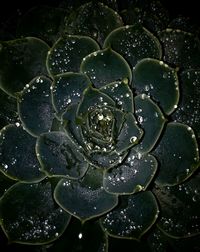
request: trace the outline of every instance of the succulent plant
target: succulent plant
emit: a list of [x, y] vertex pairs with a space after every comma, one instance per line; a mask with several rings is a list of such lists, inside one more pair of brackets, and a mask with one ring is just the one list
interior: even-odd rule
[[131, 246], [137, 251], [165, 251], [169, 248], [181, 251], [188, 246], [195, 251], [199, 250], [200, 214], [199, 152], [198, 145], [200, 133], [199, 99], [200, 63], [200, 43], [196, 29], [194, 34], [186, 29], [191, 26], [186, 19], [180, 17], [170, 22], [168, 13], [158, 1], [130, 1], [130, 6], [123, 10], [115, 9], [119, 5], [114, 1], [103, 1], [103, 3], [93, 1], [77, 6], [77, 2], [69, 8], [38, 7], [31, 10], [23, 17], [17, 29], [17, 39], [0, 42], [0, 116], [1, 120], [0, 143], [0, 225], [9, 242], [19, 244], [21, 249], [36, 251], [110, 251]]

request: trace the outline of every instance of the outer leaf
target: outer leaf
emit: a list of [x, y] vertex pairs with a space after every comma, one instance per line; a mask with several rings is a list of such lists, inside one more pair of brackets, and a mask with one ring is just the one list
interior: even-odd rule
[[102, 45], [107, 35], [113, 30], [118, 27], [122, 26], [123, 24], [121, 17], [113, 10], [106, 6], [101, 3], [98, 3], [94, 1], [89, 2], [83, 5], [75, 12], [71, 14], [67, 21], [66, 26], [66, 32], [69, 34], [81, 34], [86, 35], [93, 38], [99, 42]]
[[141, 26], [139, 25], [134, 25], [128, 26], [121, 27], [115, 30], [109, 34], [104, 43], [104, 48], [109, 47], [121, 54], [127, 61], [131, 66], [133, 68], [135, 67], [136, 63], [140, 60], [144, 58], [150, 57], [155, 58], [161, 58], [161, 46], [157, 38], [153, 36], [150, 32]]
[[200, 71], [191, 69], [192, 70], [188, 70], [181, 73], [181, 80], [180, 84], [181, 92], [181, 97], [179, 105], [177, 109], [173, 115], [172, 116], [173, 120], [175, 120], [179, 122], [185, 123], [192, 127], [195, 131], [195, 134], [196, 132], [199, 138], [200, 136], [200, 116], [199, 112], [200, 106], [200, 102], [199, 98], [200, 94], [200, 89], [199, 85], [200, 79]]
[[35, 76], [45, 74], [47, 73], [46, 68], [46, 63], [45, 65], [47, 53], [49, 49], [48, 45], [41, 40], [36, 38], [28, 37], [27, 38], [19, 39], [6, 42], [1, 42], [0, 47], [0, 85], [3, 90], [7, 93], [12, 96], [16, 96], [16, 93], [20, 91], [25, 87], [26, 83], [29, 83]]
[[144, 94], [135, 97], [135, 109], [136, 117], [141, 127], [144, 131], [145, 133], [140, 143], [134, 147], [135, 150], [140, 153], [146, 153], [152, 150], [161, 134], [162, 131], [166, 120], [163, 114], [160, 109], [149, 97]]
[[47, 66], [48, 72], [52, 75], [56, 75], [68, 72], [79, 72], [80, 65], [83, 58], [89, 54], [100, 49], [98, 45], [94, 40], [89, 37], [83, 36], [79, 36], [65, 35], [65, 36], [58, 39], [51, 49], [48, 54], [47, 61]]
[[188, 126], [183, 124], [177, 123], [172, 122], [167, 124], [165, 131], [158, 145], [154, 151], [154, 155], [156, 156], [160, 163], [160, 167], [158, 175], [156, 179], [156, 183], [163, 186], [168, 185], [174, 185], [178, 184], [182, 182], [192, 175], [199, 165], [199, 158], [198, 147], [196, 139], [193, 130]]
[[155, 198], [151, 192], [147, 191], [143, 192], [137, 194], [123, 197], [120, 205], [111, 212], [106, 215], [106, 216], [102, 218], [102, 224], [105, 231], [110, 235], [115, 237], [124, 238], [138, 239], [153, 225], [156, 220], [158, 216], [158, 207]]
[[103, 214], [109, 211], [117, 205], [118, 199], [116, 195], [109, 194], [103, 189], [102, 182], [103, 175], [101, 170], [97, 170], [95, 167], [90, 167], [87, 173], [82, 180], [78, 181], [63, 179], [59, 182], [55, 190], [55, 194], [54, 194], [56, 202], [64, 209], [84, 222], [87, 220]]
[[0, 173], [0, 198], [2, 197], [5, 192], [6, 192], [8, 188], [12, 186], [16, 181], [10, 179], [5, 175], [1, 172]]
[[136, 89], [136, 92], [140, 93], [144, 93], [148, 95], [159, 104], [165, 113], [168, 114], [172, 113], [176, 109], [179, 100], [179, 96], [178, 77], [175, 69], [170, 67], [162, 61], [147, 58], [142, 60], [138, 63], [133, 71], [133, 82]]
[[40, 135], [41, 133], [49, 131], [51, 129], [53, 118], [54, 117], [51, 96], [51, 89], [50, 91], [51, 84], [51, 80], [44, 76], [38, 76], [32, 80], [29, 84], [27, 84], [25, 88], [22, 92], [20, 97], [18, 100], [18, 110], [20, 118], [25, 128], [31, 135], [36, 136]]
[[101, 87], [109, 83], [116, 81], [122, 80], [126, 78], [131, 82], [132, 76], [131, 70], [128, 64], [121, 55], [117, 53], [109, 48], [102, 50], [93, 53], [84, 58], [81, 64], [80, 68], [83, 73], [87, 74], [93, 83], [97, 88]]
[[0, 129], [8, 124], [15, 123], [17, 120], [17, 103], [16, 99], [12, 97], [7, 95], [6, 93], [1, 90], [0, 91]]
[[131, 90], [127, 82], [129, 81], [125, 79], [123, 81], [111, 83], [102, 87], [100, 90], [112, 98], [116, 103], [118, 108], [125, 112], [133, 112], [134, 110], [133, 99], [133, 95]]
[[28, 11], [22, 18], [20, 23], [19, 24], [17, 31], [18, 36], [32, 36], [37, 37], [42, 39], [50, 44], [51, 44], [57, 40], [61, 33], [61, 29], [63, 29], [64, 22], [64, 18], [66, 13], [66, 11], [62, 9], [53, 7], [43, 6], [39, 6], [35, 7]]
[[0, 217], [2, 224], [3, 229], [7, 236], [10, 241], [19, 243], [32, 244], [45, 244], [57, 239], [64, 231], [70, 220], [70, 215], [57, 206], [53, 200], [52, 195], [52, 188], [50, 182], [39, 182], [41, 183], [29, 184], [17, 183], [10, 188], [4, 195], [0, 203]]
[[109, 170], [104, 173], [104, 187], [107, 191], [111, 193], [124, 194], [131, 194], [142, 190], [146, 190], [147, 187], [151, 181], [154, 176], [157, 169], [157, 162], [155, 158], [151, 155], [147, 154], [142, 156], [132, 150], [127, 156], [123, 163], [114, 168]]
[[166, 29], [159, 34], [160, 39], [162, 43], [164, 51], [163, 59], [170, 64], [173, 65], [180, 67], [182, 69], [196, 68], [200, 67], [200, 42], [198, 38], [194, 35], [180, 30]]
[[189, 180], [179, 185], [171, 187], [167, 187], [155, 188], [154, 191], [159, 201], [161, 208], [161, 217], [158, 223], [158, 227], [166, 234], [175, 238], [182, 237], [188, 237], [193, 236], [200, 233], [200, 215], [199, 211], [200, 207], [200, 175], [198, 174]]
[[37, 155], [44, 171], [50, 176], [64, 176], [70, 178], [78, 178], [83, 176], [87, 169], [88, 165], [84, 158], [76, 147], [65, 133], [61, 132], [51, 132], [49, 133], [45, 133], [40, 136], [37, 141], [36, 147]]
[[66, 249], [70, 252], [78, 252], [82, 251], [93, 252], [97, 251], [100, 252], [107, 252], [107, 247], [108, 247], [106, 234], [103, 231], [98, 221], [94, 220], [94, 221], [91, 220], [83, 224], [78, 220], [74, 218], [72, 218], [65, 232], [59, 240], [55, 241], [52, 245], [48, 250], [48, 252], [56, 252], [54, 251], [64, 252]]
[[64, 73], [66, 74], [61, 74], [54, 77], [54, 80], [52, 88], [52, 92], [53, 104], [55, 109], [59, 116], [60, 115], [66, 110], [66, 109], [70, 104], [74, 103], [78, 103], [82, 97], [82, 94], [84, 90], [88, 87], [91, 82], [90, 81], [87, 77], [86, 75], [79, 73]]
[[3, 173], [12, 179], [28, 182], [38, 181], [44, 178], [45, 176], [40, 170], [40, 165], [36, 157], [35, 146], [36, 140], [25, 131], [18, 125], [9, 125], [5, 127], [1, 130], [0, 137], [0, 168]]

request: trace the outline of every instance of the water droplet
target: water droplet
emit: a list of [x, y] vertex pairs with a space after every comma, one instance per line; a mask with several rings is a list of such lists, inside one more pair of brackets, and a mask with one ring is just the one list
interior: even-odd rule
[[79, 239], [82, 239], [83, 236], [82, 233], [79, 233], [78, 236]]
[[135, 143], [137, 139], [137, 137], [136, 136], [132, 136], [130, 139], [130, 143]]

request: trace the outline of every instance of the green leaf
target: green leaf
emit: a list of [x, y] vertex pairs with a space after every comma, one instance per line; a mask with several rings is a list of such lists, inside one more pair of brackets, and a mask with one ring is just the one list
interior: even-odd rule
[[16, 181], [14, 180], [12, 180], [9, 178], [4, 174], [0, 171], [0, 198], [2, 197], [5, 192], [6, 192], [8, 188], [12, 186]]
[[46, 58], [49, 48], [47, 44], [41, 40], [36, 38], [28, 37], [26, 38], [13, 40], [6, 42], [0, 42], [0, 77], [1, 75], [0, 82], [0, 87], [7, 93], [12, 96], [16, 97], [18, 92], [22, 90], [28, 82], [30, 82], [34, 77], [38, 75], [47, 74], [46, 67]]
[[176, 66], [180, 67], [182, 69], [196, 68], [200, 67], [200, 42], [198, 38], [194, 35], [180, 30], [174, 30], [169, 28], [165, 30], [161, 32], [160, 31], [159, 37], [162, 43], [163, 48], [164, 52], [163, 59], [170, 64]]
[[60, 239], [54, 242], [50, 248], [48, 248], [48, 252], [56, 252], [54, 251], [64, 252], [67, 247], [67, 251], [72, 252], [78, 252], [82, 251], [93, 252], [97, 251], [100, 252], [107, 252], [107, 247], [108, 247], [106, 234], [103, 231], [98, 221], [94, 220], [94, 221], [91, 220], [83, 224], [77, 219], [76, 218], [72, 218], [65, 232]]
[[31, 136], [24, 130], [20, 127], [18, 123], [15, 125], [9, 125], [3, 128], [0, 133], [0, 168], [3, 173], [12, 179], [28, 182], [33, 182], [38, 181], [44, 178], [45, 176], [40, 170], [40, 165], [36, 157], [35, 148], [36, 139]]
[[138, 63], [133, 71], [133, 83], [137, 93], [144, 93], [150, 96], [153, 100], [157, 102], [165, 113], [168, 114], [172, 113], [177, 107], [179, 99], [179, 93], [178, 78], [176, 70], [170, 67], [162, 61], [147, 58], [142, 60]]
[[143, 131], [137, 126], [137, 122], [133, 114], [132, 113], [128, 113], [125, 115], [125, 119], [124, 121], [120, 132], [118, 138], [117, 136], [116, 151], [120, 153], [137, 144], [140, 140], [143, 134]]
[[49, 131], [51, 128], [54, 115], [53, 110], [50, 86], [51, 88], [51, 80], [44, 76], [39, 76], [35, 78], [28, 84], [26, 86], [22, 92], [18, 101], [18, 110], [20, 118], [25, 128], [31, 135], [36, 136], [40, 135], [41, 133]]
[[15, 123], [17, 120], [17, 103], [16, 99], [10, 96], [9, 96], [4, 92], [0, 89], [0, 129], [8, 124]]
[[54, 201], [52, 197], [52, 187], [50, 183], [45, 181], [38, 183], [32, 184], [28, 184], [18, 183], [12, 186], [4, 195], [0, 202], [0, 217], [3, 229], [7, 236], [10, 241], [20, 243], [37, 245], [38, 244], [43, 244], [51, 242], [57, 239], [64, 231], [68, 224], [70, 219], [70, 215], [57, 206]]
[[158, 198], [161, 209], [161, 217], [158, 222], [158, 227], [166, 234], [170, 236], [175, 238], [184, 237], [188, 237], [193, 236], [200, 233], [200, 217], [199, 213], [200, 205], [200, 176], [198, 173], [197, 175], [183, 183], [172, 187], [155, 187], [154, 192]]
[[84, 57], [93, 52], [99, 50], [99, 45], [94, 40], [89, 37], [83, 36], [78, 36], [66, 35], [58, 39], [49, 52], [47, 58], [47, 67], [49, 74], [54, 75], [52, 76], [68, 72], [79, 72], [80, 66], [81, 63]]
[[122, 81], [115, 82], [104, 86], [100, 89], [101, 91], [102, 92], [106, 94], [110, 97], [115, 101], [118, 108], [125, 112], [133, 112], [134, 110], [133, 99], [133, 95], [131, 90], [127, 82], [129, 80], [125, 79]]
[[155, 145], [161, 134], [166, 120], [163, 114], [160, 109], [147, 95], [143, 94], [135, 97], [135, 111], [136, 117], [139, 123], [139, 124], [144, 131], [145, 133], [143, 136], [142, 140], [140, 141], [138, 145], [134, 146], [134, 149], [138, 152], [142, 154], [142, 153], [146, 153], [152, 150], [152, 149]]
[[162, 138], [153, 153], [159, 161], [160, 166], [158, 175], [156, 179], [156, 183], [163, 186], [170, 185], [174, 185], [178, 184], [182, 182], [192, 175], [199, 165], [199, 157], [197, 141], [194, 133], [191, 127], [180, 123], [171, 122], [167, 124], [164, 132]]
[[185, 71], [181, 73], [180, 78], [180, 85], [181, 95], [179, 105], [177, 109], [172, 115], [172, 119], [179, 122], [185, 123], [192, 127], [195, 131], [195, 134], [196, 132], [199, 138], [200, 136], [200, 116], [199, 112], [200, 108], [200, 102], [199, 98], [200, 94], [200, 89], [199, 85], [200, 79], [200, 71], [191, 69]]
[[86, 88], [83, 94], [83, 97], [78, 107], [77, 112], [77, 116], [81, 118], [83, 118], [92, 110], [97, 109], [95, 108], [100, 108], [103, 106], [108, 106], [115, 107], [115, 102], [108, 96], [97, 89], [94, 88], [90, 86], [87, 88]]
[[106, 48], [106, 49], [95, 52], [85, 57], [81, 64], [80, 68], [81, 72], [82, 72], [88, 75], [95, 87], [99, 88], [107, 84], [112, 82], [121, 80], [126, 79], [130, 82], [131, 82], [132, 76], [131, 70], [128, 64], [121, 55], [117, 53], [109, 48]]
[[102, 171], [95, 168], [91, 166], [86, 174], [83, 179], [78, 181], [63, 179], [59, 182], [55, 190], [55, 194], [54, 194], [56, 202], [65, 210], [71, 214], [78, 218], [83, 222], [87, 220], [103, 214], [109, 211], [117, 205], [118, 199], [116, 195], [109, 194], [104, 190], [102, 185], [103, 177]]
[[67, 20], [65, 29], [66, 33], [71, 34], [79, 34], [86, 35], [90, 37], [91, 37], [97, 41], [102, 45], [107, 35], [113, 30], [123, 25], [123, 23], [121, 17], [113, 10], [101, 3], [98, 3], [94, 1], [85, 4], [80, 7], [77, 11], [73, 12], [72, 13]]
[[58, 38], [60, 35], [64, 25], [64, 18], [66, 14], [66, 11], [62, 9], [53, 7], [43, 6], [40, 5], [29, 10], [21, 19], [19, 24], [17, 28], [17, 35], [20, 36], [30, 36], [37, 37], [44, 40], [45, 41], [50, 44], [54, 43]]
[[40, 136], [37, 140], [36, 149], [37, 155], [42, 167], [42, 170], [49, 176], [64, 176], [68, 178], [74, 178], [76, 179], [83, 176], [88, 168], [88, 165], [84, 158], [76, 147], [69, 138], [64, 132], [48, 132], [50, 133], [45, 133]]
[[59, 116], [63, 113], [70, 104], [77, 103], [81, 100], [83, 91], [89, 86], [91, 82], [85, 74], [77, 73], [73, 73], [69, 73], [61, 74], [54, 77], [54, 79], [52, 87], [52, 95], [54, 108]]
[[142, 59], [145, 58], [149, 57], [154, 58], [161, 58], [161, 46], [157, 38], [155, 37], [147, 30], [140, 25], [136, 24], [137, 25], [129, 25], [116, 29], [109, 34], [104, 43], [104, 48], [109, 47], [110, 47], [117, 52], [120, 53], [131, 66], [133, 68], [134, 68], [137, 62]]
[[127, 156], [123, 163], [118, 165], [118, 166], [108, 170], [104, 174], [104, 187], [107, 191], [111, 193], [122, 194], [131, 194], [142, 190], [146, 190], [147, 186], [149, 185], [153, 178], [157, 169], [157, 162], [155, 158], [151, 155], [147, 154], [142, 156], [135, 152], [136, 151], [131, 151]]
[[120, 205], [101, 219], [103, 228], [109, 235], [120, 238], [139, 239], [155, 222], [158, 216], [158, 208], [156, 200], [154, 196], [151, 192], [148, 191], [144, 192], [139, 192], [141, 193], [125, 196], [121, 200]]

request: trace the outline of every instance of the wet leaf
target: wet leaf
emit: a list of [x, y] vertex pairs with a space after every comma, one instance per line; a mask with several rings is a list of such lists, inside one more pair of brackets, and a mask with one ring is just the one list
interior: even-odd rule
[[40, 165], [36, 157], [35, 149], [36, 139], [30, 135], [17, 124], [15, 125], [9, 125], [3, 128], [0, 133], [0, 168], [3, 173], [12, 179], [17, 180], [28, 182], [32, 182], [42, 180], [45, 176], [40, 170]]
[[122, 56], [109, 48], [106, 49], [98, 51], [88, 55], [83, 60], [80, 67], [81, 71], [82, 72], [88, 75], [95, 87], [99, 88], [109, 83], [116, 81], [122, 80], [126, 78], [128, 80], [127, 81], [131, 82], [132, 76], [131, 70], [128, 64], [123, 58]]
[[28, 184], [18, 183], [12, 186], [4, 195], [0, 203], [0, 217], [3, 229], [7, 236], [10, 241], [19, 243], [32, 244], [43, 244], [51, 242], [57, 239], [64, 231], [68, 224], [70, 219], [70, 215], [57, 206], [54, 201], [52, 197], [52, 188], [50, 183], [45, 181], [38, 183], [32, 184]]
[[98, 44], [94, 40], [89, 37], [83, 36], [69, 35], [65, 35], [57, 40], [56, 42], [50, 50], [48, 54], [47, 61], [47, 67], [49, 74], [54, 75], [52, 76], [68, 72], [79, 72], [81, 62], [84, 57], [93, 52], [99, 50], [99, 48]]
[[199, 137], [200, 137], [200, 117], [199, 113], [200, 105], [199, 97], [200, 93], [200, 89], [199, 85], [200, 79], [200, 71], [191, 69], [186, 71], [182, 72], [180, 76], [180, 85], [181, 95], [179, 105], [177, 109], [172, 115], [172, 119], [179, 122], [185, 123], [193, 128]]
[[159, 171], [158, 175], [156, 179], [156, 183], [163, 186], [170, 185], [174, 185], [178, 184], [182, 182], [192, 175], [199, 165], [199, 157], [197, 141], [194, 133], [191, 127], [180, 123], [171, 122], [167, 124], [162, 138], [153, 153], [158, 160], [160, 164]]
[[157, 225], [163, 232], [169, 236], [177, 238], [180, 237], [188, 237], [193, 236], [200, 233], [200, 216], [199, 212], [200, 206], [200, 177], [198, 173], [197, 175], [181, 184], [171, 187], [156, 187], [153, 192], [155, 193], [157, 198], [158, 198], [161, 209], [161, 217]]
[[112, 83], [111, 83], [102, 87], [100, 90], [104, 93], [108, 95], [110, 97], [115, 101], [118, 108], [125, 112], [133, 112], [134, 110], [133, 99], [133, 95], [131, 90], [126, 80], [121, 81]]
[[180, 67], [181, 69], [185, 69], [196, 68], [200, 67], [200, 42], [198, 38], [194, 35], [180, 30], [174, 30], [169, 28], [159, 33], [159, 36], [162, 43], [164, 52], [163, 55], [163, 60], [172, 65]]
[[73, 12], [67, 20], [65, 29], [66, 33], [71, 34], [79, 34], [86, 35], [93, 38], [94, 39], [99, 42], [100, 45], [102, 45], [107, 35], [113, 30], [123, 25], [123, 23], [121, 17], [113, 10], [108, 7], [102, 3], [98, 3], [94, 1], [85, 4], [80, 7], [77, 11]]
[[152, 180], [154, 176], [157, 169], [157, 162], [155, 158], [151, 155], [147, 154], [142, 156], [134, 151], [131, 151], [126, 157], [122, 164], [120, 164], [116, 167], [110, 169], [104, 173], [104, 187], [107, 191], [111, 193], [122, 194], [131, 194], [140, 191], [145, 190]]
[[158, 207], [155, 198], [151, 192], [148, 191], [144, 192], [139, 192], [141, 193], [125, 196], [121, 200], [120, 205], [101, 219], [104, 230], [110, 235], [114, 237], [122, 238], [126, 238], [139, 239], [155, 222], [158, 216]]
[[110, 47], [114, 50], [122, 55], [127, 61], [131, 66], [133, 68], [135, 67], [136, 63], [140, 60], [144, 58], [150, 57], [151, 58], [161, 58], [161, 46], [157, 38], [153, 36], [150, 32], [141, 26], [142, 25], [129, 25], [116, 29], [109, 34], [104, 43], [104, 48], [109, 47]]
[[144, 130], [145, 134], [144, 134], [142, 139], [139, 143], [138, 145], [134, 146], [134, 148], [137, 152], [142, 153], [146, 153], [152, 150], [152, 149], [155, 145], [161, 134], [166, 120], [163, 114], [160, 109], [147, 95], [143, 94], [142, 94], [135, 97], [135, 112], [137, 120], [142, 129]]
[[46, 66], [46, 58], [49, 48], [47, 44], [41, 40], [36, 38], [28, 37], [26, 38], [13, 40], [5, 42], [1, 42], [0, 47], [0, 76], [1, 74], [0, 84], [1, 88], [7, 93], [12, 96], [17, 96], [17, 92], [22, 91], [26, 84], [30, 82], [35, 76], [45, 74], [47, 73]]
[[37, 136], [44, 132], [48, 132], [51, 128], [54, 115], [53, 110], [50, 86], [51, 88], [51, 80], [44, 76], [39, 76], [35, 78], [28, 84], [26, 86], [22, 92], [18, 101], [18, 110], [20, 118], [26, 130], [33, 136]]
[[81, 100], [83, 91], [89, 86], [91, 82], [90, 81], [85, 74], [77, 73], [64, 73], [66, 74], [61, 74], [54, 77], [54, 79], [52, 87], [52, 92], [53, 104], [58, 116], [60, 116], [66, 109], [70, 104], [77, 103]]
[[177, 107], [179, 99], [179, 94], [178, 77], [175, 69], [170, 67], [162, 61], [157, 60], [153, 59], [143, 59], [138, 63], [133, 71], [133, 86], [138, 94], [144, 93], [152, 98], [162, 109], [166, 114], [172, 113]]
[[49, 176], [62, 176], [70, 178], [74, 178], [76, 179], [83, 176], [87, 169], [88, 169], [88, 165], [84, 158], [76, 147], [69, 138], [66, 133], [62, 132], [48, 132], [50, 133], [45, 133], [40, 136], [37, 141], [36, 148], [37, 155], [42, 167], [42, 170]]
[[117, 196], [107, 193], [103, 188], [102, 182], [103, 178], [102, 171], [91, 166], [86, 174], [82, 180], [76, 181], [66, 179], [62, 179], [58, 184], [55, 190], [55, 199], [58, 204], [64, 209], [72, 215], [78, 218], [83, 222], [87, 220], [103, 214], [109, 211], [116, 206], [118, 200]]

